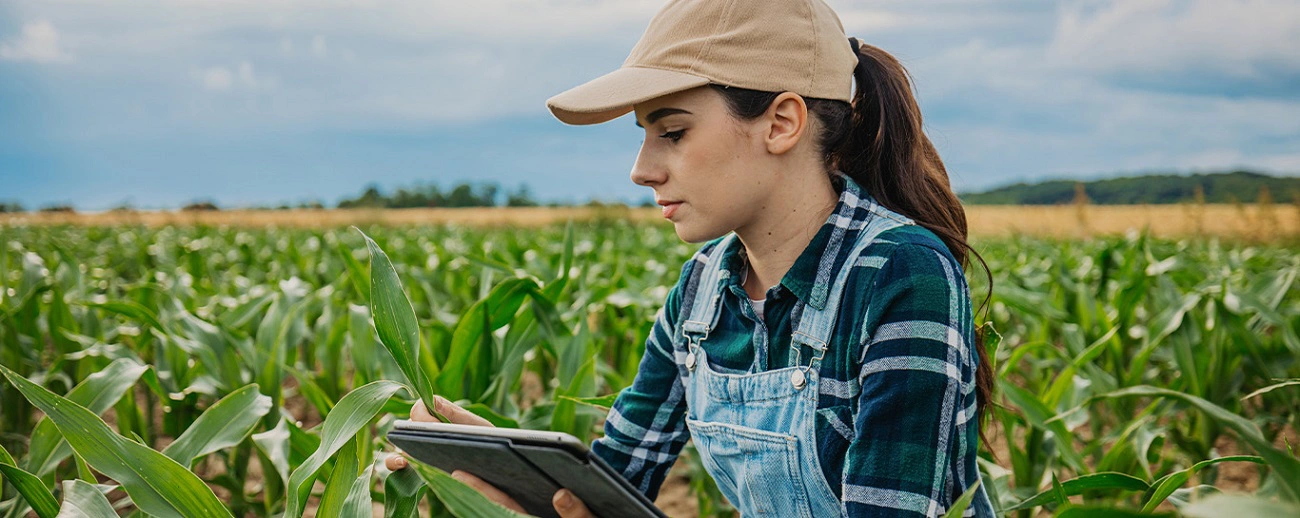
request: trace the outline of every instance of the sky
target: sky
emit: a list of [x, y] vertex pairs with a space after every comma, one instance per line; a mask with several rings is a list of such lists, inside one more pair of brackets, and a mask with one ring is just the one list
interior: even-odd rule
[[[509, 190], [524, 184], [542, 201], [642, 201], [653, 193], [628, 178], [644, 134], [630, 115], [595, 126], [568, 126], [554, 119], [543, 104], [548, 97], [619, 67], [662, 3], [657, 0], [440, 0], [398, 1], [274, 0], [5, 0], [0, 3], [0, 201], [16, 201], [31, 209], [60, 203], [98, 211], [126, 204], [139, 208], [175, 208], [195, 200], [213, 200], [226, 207], [321, 201], [332, 204], [373, 184], [385, 189], [493, 180]], [[927, 132], [942, 154], [957, 192], [970, 192], [1021, 181], [1247, 168], [1275, 174], [1300, 174], [1300, 0], [825, 0], [840, 16], [847, 33], [895, 54], [913, 74]]]

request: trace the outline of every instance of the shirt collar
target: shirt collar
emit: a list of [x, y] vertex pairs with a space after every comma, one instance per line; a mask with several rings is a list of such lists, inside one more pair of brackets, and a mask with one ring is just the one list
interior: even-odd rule
[[[779, 283], [805, 304], [818, 310], [825, 309], [833, 274], [839, 270], [840, 265], [834, 263], [839, 259], [849, 229], [862, 229], [860, 221], [868, 218], [871, 213], [869, 209], [873, 201], [852, 178], [839, 171], [834, 171], [831, 183], [840, 196], [834, 210]], [[743, 244], [736, 238], [723, 256], [723, 267], [730, 272], [730, 282], [740, 288], [739, 284], [746, 260]]]

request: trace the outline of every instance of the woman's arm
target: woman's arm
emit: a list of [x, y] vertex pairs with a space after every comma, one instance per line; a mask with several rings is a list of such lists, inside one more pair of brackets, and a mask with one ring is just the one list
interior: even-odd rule
[[681, 287], [689, 277], [689, 263], [683, 268], [681, 280], [671, 290], [646, 342], [645, 351], [632, 384], [620, 393], [607, 417], [604, 427], [605, 436], [593, 442], [592, 450], [614, 468], [650, 499], [654, 500], [665, 477], [688, 438], [685, 420], [686, 407], [683, 387], [674, 353], [672, 338], [680, 308]]
[[951, 255], [917, 243], [899, 243], [873, 278], [864, 336], [854, 437], [848, 448], [844, 467], [842, 505], [849, 516], [935, 516], [945, 511], [954, 489], [949, 487], [949, 469], [954, 453], [975, 445], [953, 444], [967, 436], [957, 431], [973, 413], [975, 370], [969, 292], [961, 270]]

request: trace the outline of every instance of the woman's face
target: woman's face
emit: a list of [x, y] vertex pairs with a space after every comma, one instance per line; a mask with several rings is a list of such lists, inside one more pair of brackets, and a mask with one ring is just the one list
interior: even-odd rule
[[653, 99], [633, 106], [637, 124], [645, 129], [645, 137], [631, 174], [633, 183], [653, 188], [656, 202], [664, 206], [664, 213], [674, 224], [677, 235], [686, 242], [699, 243], [721, 236], [748, 223], [764, 208], [772, 180], [771, 164], [762, 160], [768, 155], [756, 124], [748, 124], [731, 117], [722, 96], [707, 85]]

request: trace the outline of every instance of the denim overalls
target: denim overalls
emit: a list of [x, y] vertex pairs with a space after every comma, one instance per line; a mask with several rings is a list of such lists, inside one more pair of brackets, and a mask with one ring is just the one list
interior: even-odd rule
[[[746, 516], [815, 517], [842, 516], [841, 504], [825, 479], [818, 457], [815, 427], [815, 413], [818, 402], [818, 365], [828, 347], [848, 274], [861, 252], [882, 231], [912, 222], [907, 218], [890, 213], [883, 217], [871, 217], [860, 234], [841, 271], [837, 272], [823, 311], [797, 303], [792, 314], [801, 316], [792, 334], [789, 368], [737, 375], [714, 370], [707, 359], [708, 335], [717, 323], [722, 292], [730, 272], [721, 266], [722, 254], [737, 236], [728, 234], [708, 260], [687, 318], [683, 320], [680, 342], [675, 349], [679, 365], [685, 365], [683, 381], [687, 406], [686, 423], [703, 464], [725, 497]], [[814, 351], [811, 355], [801, 353], [801, 344]]]

